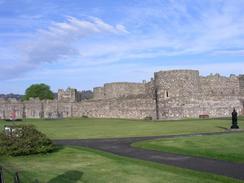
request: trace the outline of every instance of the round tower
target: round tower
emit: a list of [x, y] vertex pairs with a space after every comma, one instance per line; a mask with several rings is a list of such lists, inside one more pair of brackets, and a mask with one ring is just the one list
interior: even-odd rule
[[200, 83], [199, 82], [199, 71], [195, 70], [173, 70], [169, 71], [160, 71], [155, 73], [154, 75], [155, 79], [154, 84], [158, 97], [161, 98], [165, 99], [173, 97], [190, 97], [197, 96], [199, 93], [199, 87]]

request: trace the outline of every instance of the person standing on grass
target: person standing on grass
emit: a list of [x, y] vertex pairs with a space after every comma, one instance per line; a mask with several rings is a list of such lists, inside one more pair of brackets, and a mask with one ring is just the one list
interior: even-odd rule
[[238, 117], [237, 118], [238, 114], [235, 109], [234, 107], [232, 114], [232, 124], [231, 129], [239, 129], [239, 127], [237, 123]]

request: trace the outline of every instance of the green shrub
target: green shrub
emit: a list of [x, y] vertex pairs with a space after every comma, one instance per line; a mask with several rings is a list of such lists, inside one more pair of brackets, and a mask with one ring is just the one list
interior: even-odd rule
[[51, 140], [47, 138], [44, 134], [35, 129], [34, 126], [26, 125], [14, 125], [16, 126], [11, 126], [16, 130], [11, 134], [0, 133], [0, 154], [10, 155], [13, 156], [26, 155], [42, 153], [46, 153], [51, 151], [54, 150], [54, 145], [53, 145]]

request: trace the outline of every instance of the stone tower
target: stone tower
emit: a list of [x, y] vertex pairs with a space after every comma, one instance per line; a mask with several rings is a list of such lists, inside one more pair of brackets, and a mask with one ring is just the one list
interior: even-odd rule
[[164, 71], [156, 72], [154, 75], [154, 85], [156, 105], [156, 113], [157, 119], [173, 118], [177, 118], [181, 115], [182, 105], [184, 98], [189, 98], [187, 99], [193, 98], [198, 96], [200, 92], [199, 91], [200, 87], [199, 78], [199, 71], [193, 70], [172, 70], [170, 71]]
[[58, 101], [67, 102], [78, 102], [80, 101], [80, 97], [79, 94], [76, 89], [70, 88], [65, 89], [67, 90], [59, 89], [58, 92]]

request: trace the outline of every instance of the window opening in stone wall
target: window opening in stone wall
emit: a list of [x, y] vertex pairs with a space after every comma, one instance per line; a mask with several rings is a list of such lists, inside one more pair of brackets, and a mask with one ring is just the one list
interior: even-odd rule
[[165, 98], [168, 98], [169, 97], [169, 93], [166, 89], [165, 94]]

